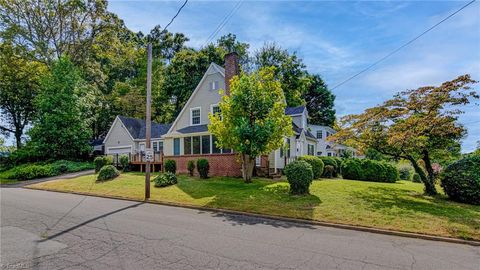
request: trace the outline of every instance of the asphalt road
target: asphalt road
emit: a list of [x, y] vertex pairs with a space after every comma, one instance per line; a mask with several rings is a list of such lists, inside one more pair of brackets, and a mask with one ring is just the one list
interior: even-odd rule
[[0, 192], [1, 200], [1, 269], [242, 269], [456, 269], [480, 270], [480, 247], [407, 238], [285, 222], [156, 205], [16, 188], [2, 188]]

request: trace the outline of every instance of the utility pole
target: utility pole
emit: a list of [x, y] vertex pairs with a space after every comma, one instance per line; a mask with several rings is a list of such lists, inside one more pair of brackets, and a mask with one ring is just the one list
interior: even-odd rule
[[146, 146], [145, 157], [146, 161], [145, 176], [145, 200], [148, 200], [150, 197], [150, 168], [151, 162], [153, 158], [153, 152], [151, 146], [151, 93], [152, 59], [152, 47], [151, 43], [147, 43], [147, 85], [146, 90], [147, 88], [146, 105]]

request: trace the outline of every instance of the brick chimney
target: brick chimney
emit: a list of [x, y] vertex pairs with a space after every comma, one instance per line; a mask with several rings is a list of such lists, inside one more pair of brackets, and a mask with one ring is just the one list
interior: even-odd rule
[[228, 95], [230, 94], [230, 81], [235, 75], [239, 75], [240, 73], [239, 60], [238, 54], [235, 52], [231, 52], [225, 55], [225, 94]]

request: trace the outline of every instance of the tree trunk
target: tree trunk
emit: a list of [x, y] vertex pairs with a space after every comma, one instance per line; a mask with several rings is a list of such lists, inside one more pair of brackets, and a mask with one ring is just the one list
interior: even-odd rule
[[19, 149], [22, 147], [21, 137], [23, 133], [23, 129], [16, 128], [15, 130], [15, 134], [13, 135], [15, 135], [16, 143], [16, 148]]
[[252, 182], [252, 178], [254, 165], [254, 159], [252, 159], [250, 155], [244, 154], [242, 154], [242, 176], [244, 180], [245, 183], [250, 183]]
[[437, 193], [435, 186], [435, 174], [431, 164], [431, 162], [428, 151], [424, 150], [422, 159], [425, 163], [425, 167], [427, 171], [428, 175], [429, 184], [431, 185], [432, 192], [435, 192], [433, 193], [428, 195], [436, 195]]
[[408, 156], [407, 158], [411, 163], [414, 168], [416, 173], [418, 173], [421, 179], [421, 180], [424, 184], [424, 191], [426, 195], [430, 195], [432, 196], [437, 194], [437, 192], [434, 184], [435, 183], [430, 181], [429, 177], [426, 176], [424, 171], [423, 170], [418, 164], [416, 160], [411, 156]]

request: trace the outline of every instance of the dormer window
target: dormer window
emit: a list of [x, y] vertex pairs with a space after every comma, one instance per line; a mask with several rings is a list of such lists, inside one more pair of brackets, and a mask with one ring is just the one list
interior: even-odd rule
[[322, 139], [323, 137], [323, 132], [321, 131], [317, 131], [316, 137], [318, 138], [316, 139]]
[[219, 81], [213, 81], [209, 83], [209, 89], [212, 90], [219, 90]]
[[191, 115], [191, 125], [198, 125], [200, 124], [201, 114], [201, 108], [199, 107], [197, 108], [192, 108], [190, 109]]

